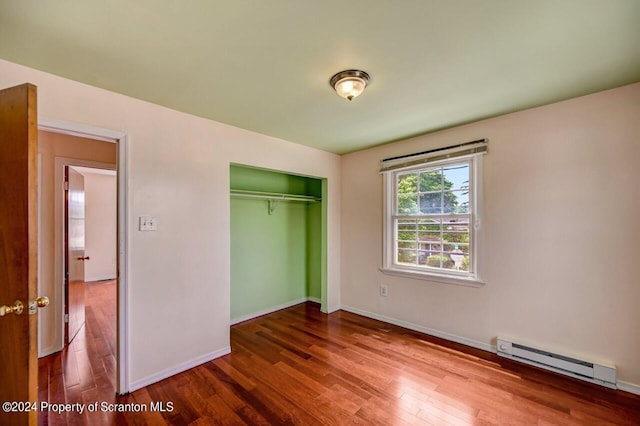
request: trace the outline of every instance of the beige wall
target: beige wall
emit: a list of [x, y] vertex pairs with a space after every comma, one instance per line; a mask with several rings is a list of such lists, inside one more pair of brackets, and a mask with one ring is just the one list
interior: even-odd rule
[[[618, 379], [640, 385], [640, 282], [638, 264], [640, 257], [640, 191], [640, 83], [621, 88], [504, 116], [343, 156], [342, 161], [342, 305], [362, 312], [415, 326], [487, 349], [495, 345], [495, 336], [506, 336], [568, 354], [612, 362], [618, 366]], [[473, 288], [384, 275], [380, 272], [382, 248], [382, 178], [378, 172], [380, 159], [473, 140], [489, 138], [489, 154], [484, 157], [484, 244], [481, 248], [484, 288]], [[389, 296], [383, 299], [378, 294], [379, 283], [388, 283]]]
[[59, 157], [115, 164], [116, 160], [116, 145], [112, 143], [96, 141], [73, 136], [38, 131], [38, 148], [41, 164], [40, 172], [41, 176], [40, 184], [41, 200], [40, 206], [41, 218], [39, 237], [41, 242], [40, 259], [41, 269], [39, 279], [40, 294], [50, 297], [50, 307], [39, 312], [40, 330], [39, 354], [47, 354], [60, 349], [59, 344], [62, 340], [61, 317], [64, 303], [55, 287], [55, 225], [54, 221], [55, 211], [54, 186], [55, 167], [55, 158]]
[[[5, 61], [0, 61], [0, 88], [30, 82], [38, 86], [39, 114], [47, 118], [82, 123], [127, 133], [127, 223], [129, 231], [127, 246], [129, 265], [128, 288], [128, 340], [130, 353], [129, 378], [133, 387], [157, 380], [184, 367], [229, 351], [230, 299], [230, 225], [229, 166], [232, 162], [328, 179], [328, 222], [327, 310], [338, 309], [340, 302], [340, 156], [186, 114], [58, 77]], [[158, 217], [158, 232], [137, 232], [138, 217], [143, 215]]]
[[116, 278], [117, 270], [116, 264], [117, 248], [117, 177], [113, 175], [93, 173], [81, 170], [84, 177], [85, 199], [85, 256], [89, 256], [90, 260], [85, 263], [85, 281], [89, 282]]

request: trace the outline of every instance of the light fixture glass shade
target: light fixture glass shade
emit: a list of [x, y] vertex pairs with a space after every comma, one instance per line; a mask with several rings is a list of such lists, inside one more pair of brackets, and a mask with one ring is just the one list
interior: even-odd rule
[[357, 70], [347, 70], [336, 74], [330, 79], [330, 83], [338, 95], [350, 101], [361, 94], [367, 85], [369, 80], [369, 76], [366, 72]]

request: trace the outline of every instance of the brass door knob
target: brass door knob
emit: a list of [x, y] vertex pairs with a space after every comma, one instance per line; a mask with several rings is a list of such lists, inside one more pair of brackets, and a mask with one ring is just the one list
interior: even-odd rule
[[40, 296], [42, 297], [38, 297], [35, 301], [36, 305], [40, 308], [45, 307], [49, 305], [49, 298], [45, 296]]
[[45, 296], [41, 296], [34, 300], [29, 302], [28, 310], [29, 314], [29, 315], [33, 315], [37, 313], [37, 308], [41, 308], [45, 307], [49, 305], [49, 298]]
[[12, 306], [0, 306], [0, 317], [2, 317], [8, 314], [14, 313], [18, 315], [22, 314], [24, 307], [23, 303], [17, 299]]

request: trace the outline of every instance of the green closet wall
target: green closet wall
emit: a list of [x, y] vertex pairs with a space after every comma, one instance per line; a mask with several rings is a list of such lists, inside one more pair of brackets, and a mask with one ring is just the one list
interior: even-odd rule
[[[278, 201], [272, 214], [269, 214], [268, 201], [231, 197], [231, 321], [240, 319], [290, 303], [306, 299], [321, 300], [323, 271], [326, 260], [323, 254], [323, 202], [307, 203]], [[323, 180], [237, 165], [230, 165], [230, 190], [238, 190], [305, 195], [322, 198]]]

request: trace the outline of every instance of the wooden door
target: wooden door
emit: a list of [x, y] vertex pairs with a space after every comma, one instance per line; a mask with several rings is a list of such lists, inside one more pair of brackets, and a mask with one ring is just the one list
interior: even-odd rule
[[[0, 91], [0, 315], [0, 360], [0, 403], [4, 403], [0, 411], [0, 424], [37, 424], [37, 411], [25, 409], [24, 402], [37, 403], [37, 316], [30, 313], [29, 302], [36, 300], [37, 282], [37, 99], [35, 85], [26, 84]], [[23, 303], [23, 312], [13, 311], [16, 301]], [[7, 402], [15, 404], [8, 407]]]
[[66, 297], [65, 310], [66, 317], [65, 326], [65, 344], [70, 343], [85, 323], [85, 277], [84, 266], [85, 262], [90, 260], [90, 256], [85, 256], [85, 206], [84, 177], [79, 173], [69, 166], [65, 166], [65, 246], [66, 250], [65, 261], [65, 293]]

